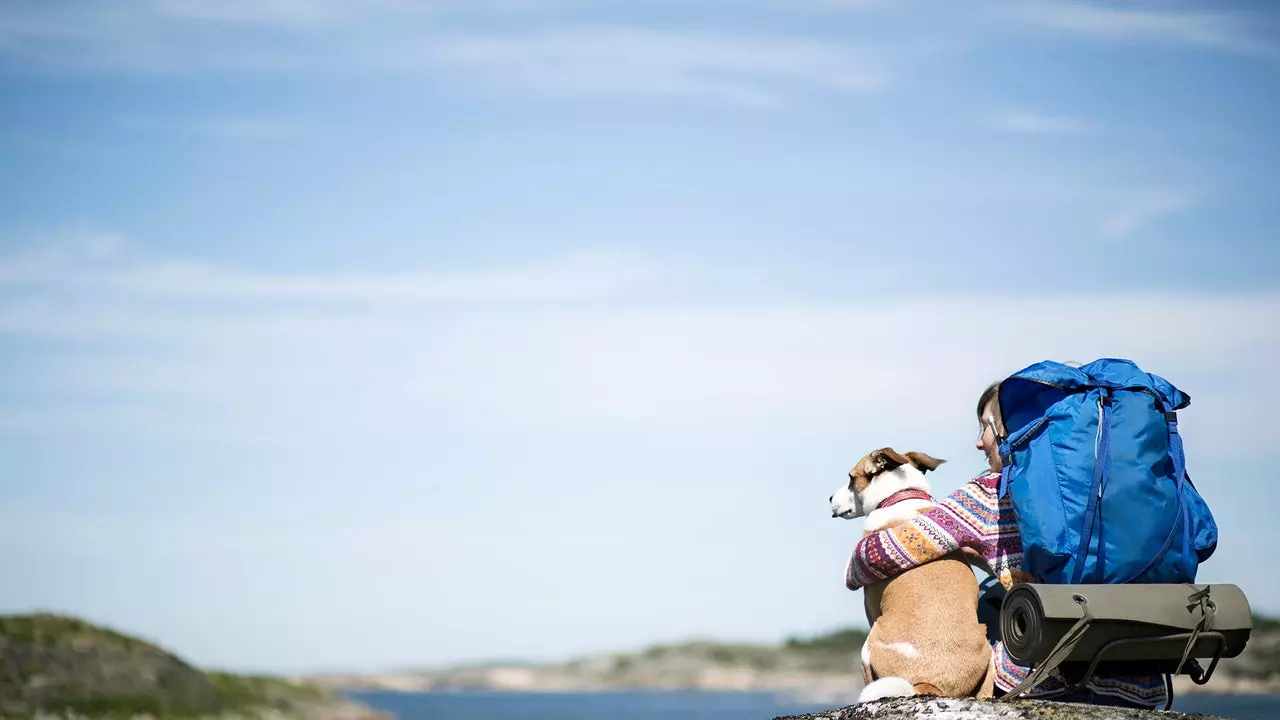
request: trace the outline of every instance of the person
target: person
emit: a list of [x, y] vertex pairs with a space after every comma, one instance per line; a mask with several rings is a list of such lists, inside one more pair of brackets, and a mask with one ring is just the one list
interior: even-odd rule
[[[998, 449], [1004, 427], [998, 405], [999, 382], [986, 387], [979, 399], [976, 409], [981, 430], [975, 447], [985, 454], [989, 469], [912, 520], [865, 536], [857, 543], [846, 566], [846, 586], [854, 591], [959, 550], [993, 577], [988, 583], [996, 592], [985, 592], [979, 607], [979, 620], [986, 623], [995, 658], [997, 697], [1013, 689], [1029, 675], [1032, 669], [1013, 663], [999, 637], [998, 597], [1018, 582], [1030, 582], [1034, 579], [1022, 571], [1022, 548], [1011, 500], [997, 496], [1002, 462]], [[1069, 681], [1058, 669], [1019, 697], [1140, 708], [1155, 708], [1165, 705], [1167, 694], [1164, 675], [1095, 675], [1082, 688]]]

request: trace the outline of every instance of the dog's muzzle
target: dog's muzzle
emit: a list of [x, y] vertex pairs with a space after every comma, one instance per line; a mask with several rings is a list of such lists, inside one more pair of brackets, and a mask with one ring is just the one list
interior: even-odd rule
[[851, 519], [861, 515], [861, 505], [860, 500], [855, 493], [851, 492], [847, 486], [841, 486], [836, 492], [829, 497], [829, 501], [832, 518]]

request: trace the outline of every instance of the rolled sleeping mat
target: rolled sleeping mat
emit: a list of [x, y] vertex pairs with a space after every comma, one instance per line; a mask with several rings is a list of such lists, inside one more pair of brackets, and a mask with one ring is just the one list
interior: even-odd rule
[[1081, 620], [1086, 609], [1092, 618], [1076, 645], [1063, 661], [1064, 669], [1070, 664], [1091, 662], [1106, 647], [1099, 671], [1118, 662], [1127, 665], [1138, 663], [1153, 671], [1175, 673], [1193, 633], [1200, 630], [1188, 658], [1192, 658], [1235, 657], [1244, 650], [1252, 630], [1252, 614], [1247, 598], [1237, 585], [1225, 584], [1134, 584], [1056, 585], [1021, 583], [1009, 589], [1000, 613], [1001, 636], [1011, 659], [1027, 668], [1044, 662], [1059, 641]]

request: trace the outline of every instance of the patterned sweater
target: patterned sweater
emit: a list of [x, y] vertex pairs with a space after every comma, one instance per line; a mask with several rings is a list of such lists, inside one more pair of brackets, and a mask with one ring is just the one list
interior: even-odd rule
[[[962, 548], [976, 550], [985, 560], [989, 570], [1008, 590], [1014, 583], [1033, 580], [1022, 571], [1022, 548], [1011, 500], [998, 498], [999, 473], [989, 473], [978, 477], [909, 522], [868, 535], [856, 544], [846, 568], [846, 585], [851, 591], [883, 580]], [[1086, 684], [1088, 689], [1100, 695], [1117, 697], [1149, 707], [1162, 706], [1167, 698], [1162, 675], [1138, 676], [1095, 676]], [[1030, 674], [1030, 669], [1013, 663], [1001, 641], [992, 646], [996, 656], [996, 683], [1004, 692], [1014, 688]], [[1025, 693], [1024, 697], [1048, 698], [1068, 693], [1071, 688], [1056, 669], [1040, 684]]]

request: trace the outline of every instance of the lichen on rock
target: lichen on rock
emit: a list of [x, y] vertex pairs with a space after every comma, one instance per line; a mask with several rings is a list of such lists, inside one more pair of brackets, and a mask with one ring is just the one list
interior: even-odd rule
[[1216, 716], [1069, 703], [1034, 700], [1017, 700], [1005, 702], [967, 698], [940, 698], [929, 695], [867, 702], [823, 712], [804, 715], [779, 717], [773, 720], [895, 720], [918, 719], [941, 720], [1065, 720], [1078, 718], [1082, 720], [1183, 720], [1198, 719], [1213, 720]]

